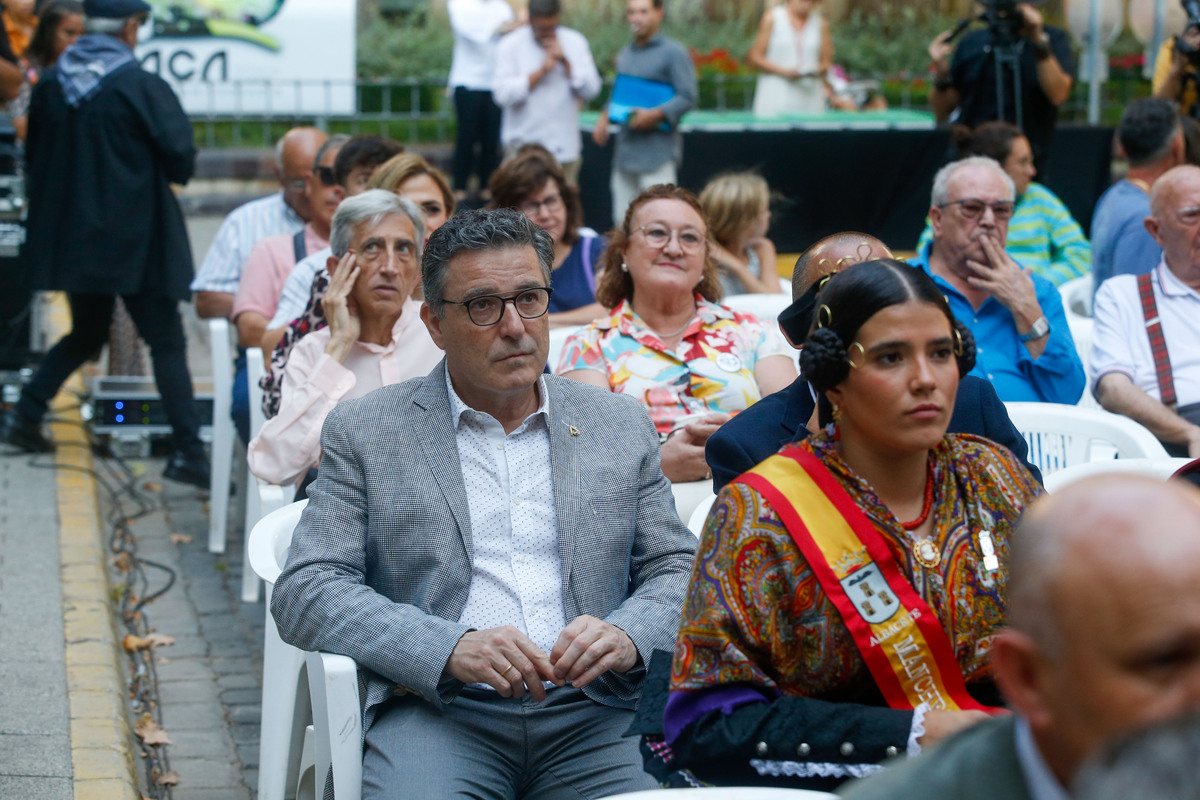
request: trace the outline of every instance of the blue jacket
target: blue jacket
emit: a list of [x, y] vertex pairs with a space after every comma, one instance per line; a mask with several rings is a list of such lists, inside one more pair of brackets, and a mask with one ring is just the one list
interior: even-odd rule
[[[784, 445], [807, 438], [806, 424], [816, 406], [806, 381], [799, 378], [788, 387], [763, 398], [720, 427], [708, 440], [705, 453], [707, 462], [713, 474], [713, 488], [716, 493], [729, 482], [775, 453]], [[961, 380], [948, 432], [976, 434], [987, 438], [1007, 448], [1017, 456], [1041, 483], [1040, 471], [1028, 461], [1028, 445], [1011, 421], [994, 388], [988, 381], [969, 375]]]

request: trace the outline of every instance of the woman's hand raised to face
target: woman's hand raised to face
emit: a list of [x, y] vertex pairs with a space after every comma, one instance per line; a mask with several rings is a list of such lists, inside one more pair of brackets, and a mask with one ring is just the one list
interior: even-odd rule
[[360, 337], [361, 327], [353, 299], [350, 295], [361, 271], [355, 262], [356, 258], [354, 252], [347, 252], [341, 259], [331, 278], [322, 302], [331, 335], [324, 351], [340, 363], [344, 362], [354, 343]]

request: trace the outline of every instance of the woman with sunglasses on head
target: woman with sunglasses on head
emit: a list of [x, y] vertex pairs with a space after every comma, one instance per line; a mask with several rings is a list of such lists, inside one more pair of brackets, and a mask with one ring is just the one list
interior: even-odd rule
[[790, 352], [778, 330], [749, 315], [719, 305], [722, 292], [709, 247], [708, 226], [700, 204], [691, 191], [663, 183], [642, 192], [629, 206], [622, 225], [611, 234], [605, 266], [597, 287], [597, 300], [611, 312], [567, 340], [556, 373], [634, 397], [646, 405], [663, 441], [663, 472], [670, 481], [695, 481], [712, 477], [704, 460], [704, 444], [721, 423], [766, 395], [788, 386], [797, 376]]
[[491, 208], [517, 208], [531, 221], [551, 235], [555, 248], [549, 318], [551, 326], [588, 324], [606, 311], [595, 299], [597, 276], [603, 267], [602, 259], [607, 240], [589, 228], [582, 227], [582, 210], [577, 187], [570, 185], [560, 165], [546, 148], [537, 144], [526, 144], [519, 149], [514, 157], [504, 162], [492, 175], [489, 186], [492, 196]]
[[[1059, 286], [1070, 280], [1091, 273], [1091, 246], [1080, 225], [1060, 198], [1045, 186], [1033, 180], [1036, 174], [1031, 146], [1021, 129], [1008, 122], [998, 121], [982, 124], [973, 129], [960, 125], [953, 126], [951, 134], [960, 157], [983, 156], [995, 160], [1014, 181], [1017, 201], [1009, 223], [1005, 249], [1017, 262]], [[934, 239], [932, 226], [928, 220], [916, 248], [920, 252]]]
[[818, 392], [825, 430], [783, 449], [722, 489], [704, 527], [676, 645], [664, 729], [677, 768], [691, 769], [700, 779], [738, 783], [791, 783], [819, 789], [872, 771], [887, 757], [913, 752], [983, 718], [1000, 704], [987, 663], [988, 644], [1004, 622], [1008, 536], [1040, 487], [1008, 450], [978, 436], [946, 433], [960, 378], [973, 366], [974, 344], [969, 330], [956, 322], [936, 285], [923, 273], [895, 260], [879, 260], [836, 274], [821, 292], [814, 326], [801, 351], [801, 371]]

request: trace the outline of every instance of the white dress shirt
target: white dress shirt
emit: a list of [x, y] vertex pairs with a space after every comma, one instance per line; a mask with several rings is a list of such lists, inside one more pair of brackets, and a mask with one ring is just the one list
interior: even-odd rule
[[551, 152], [561, 164], [578, 161], [581, 151], [579, 105], [597, 96], [601, 88], [601, 80], [585, 37], [573, 29], [558, 26], [557, 35], [564, 57], [571, 67], [569, 77], [562, 63], [557, 64], [535, 87], [530, 88], [530, 75], [540, 70], [547, 54], [534, 38], [532, 27], [525, 25], [503, 37], [496, 48], [495, 75], [492, 89], [494, 100], [502, 109], [501, 142], [505, 148], [526, 143], [539, 143]]
[[267, 325], [267, 329], [277, 329], [285, 326], [302, 314], [312, 294], [312, 285], [317, 274], [326, 267], [329, 258], [332, 254], [331, 248], [327, 247], [309, 255], [295, 265], [285, 282], [276, 307], [275, 314]]
[[[1094, 301], [1094, 331], [1090, 366], [1092, 391], [1104, 375], [1114, 372], [1126, 374], [1137, 388], [1161, 403], [1154, 361], [1134, 275], [1116, 275], [1101, 284]], [[1172, 369], [1173, 381], [1180, 406], [1200, 402], [1200, 293], [1183, 284], [1161, 260], [1151, 275], [1155, 300]]]
[[514, 19], [514, 12], [506, 0], [449, 0], [448, 10], [454, 41], [451, 67], [447, 83], [450, 89], [460, 86], [473, 90], [487, 91], [491, 89], [495, 49], [502, 26]]
[[282, 234], [293, 234], [302, 229], [305, 223], [284, 200], [282, 191], [241, 205], [226, 216], [190, 286], [193, 292], [206, 291], [233, 294], [237, 292], [239, 280], [246, 261], [255, 245], [265, 238]]
[[447, 371], [447, 383], [459, 459], [469, 506], [472, 555], [472, 576], [468, 597], [459, 622], [479, 630], [511, 625], [522, 631], [548, 656], [566, 624], [562, 593], [563, 579], [558, 543], [557, 516], [553, 491], [547, 391], [543, 379], [539, 378], [540, 407], [509, 435], [493, 416], [473, 410], [456, 394]]

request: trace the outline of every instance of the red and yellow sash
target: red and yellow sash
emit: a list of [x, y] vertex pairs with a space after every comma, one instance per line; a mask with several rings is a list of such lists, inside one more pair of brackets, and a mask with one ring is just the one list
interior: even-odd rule
[[740, 477], [737, 481], [754, 489], [772, 505], [841, 616], [890, 708], [911, 709], [924, 702], [933, 710], [993, 710], [975, 701], [968, 693], [950, 643], [935, 614], [913, 588], [888, 549], [880, 533], [819, 459], [803, 448], [788, 448]]

